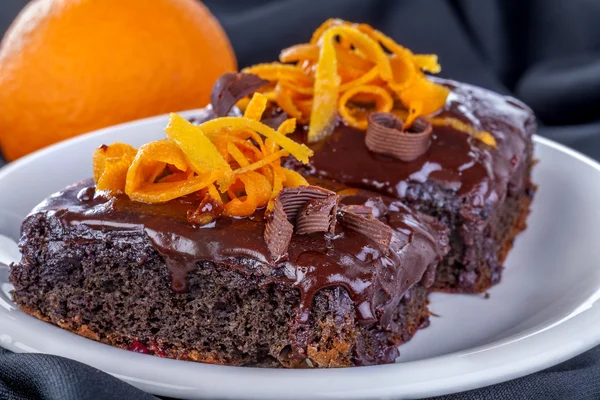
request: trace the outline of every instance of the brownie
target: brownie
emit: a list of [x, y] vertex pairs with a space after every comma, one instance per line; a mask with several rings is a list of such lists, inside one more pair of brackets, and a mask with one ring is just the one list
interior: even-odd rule
[[391, 227], [393, 235], [388, 247], [338, 222], [333, 233], [293, 234], [286, 259], [274, 262], [263, 237], [266, 222], [261, 211], [244, 218], [221, 217], [205, 227], [194, 227], [187, 220], [187, 211], [197, 208], [198, 198], [189, 196], [163, 204], [148, 204], [133, 202], [123, 195], [108, 197], [95, 192], [92, 181], [84, 181], [51, 196], [33, 210], [23, 223], [20, 244], [23, 259], [11, 269], [10, 279], [14, 286], [14, 301], [27, 313], [88, 338], [129, 350], [177, 359], [230, 365], [276, 367], [334, 367], [391, 363], [398, 357], [398, 345], [410, 339], [417, 329], [428, 324], [427, 292], [434, 279], [436, 267], [448, 250], [447, 229], [433, 218], [413, 212], [396, 200], [360, 190], [345, 189], [340, 192], [340, 210], [349, 205], [372, 207], [375, 218]]
[[[407, 162], [369, 151], [365, 144], [365, 132], [338, 123], [332, 135], [324, 141], [310, 145], [316, 152], [307, 166], [288, 159], [286, 166], [309, 176], [328, 179], [350, 186], [372, 190], [401, 200], [413, 208], [437, 218], [449, 227], [451, 251], [439, 266], [433, 288], [438, 291], [457, 292], [482, 292], [500, 280], [504, 261], [517, 234], [523, 229], [535, 189], [530, 177], [534, 162], [532, 136], [536, 129], [535, 119], [530, 109], [517, 100], [468, 85], [447, 80], [434, 79], [451, 89], [445, 106], [435, 118], [455, 118], [475, 130], [490, 132], [497, 142], [496, 148], [485, 144], [470, 133], [445, 125], [433, 124], [431, 141], [427, 152], [413, 161]], [[306, 131], [300, 128], [293, 139], [306, 142]]]

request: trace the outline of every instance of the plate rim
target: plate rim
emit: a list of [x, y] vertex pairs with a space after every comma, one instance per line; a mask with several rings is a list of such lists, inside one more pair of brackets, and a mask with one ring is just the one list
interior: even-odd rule
[[[546, 321], [533, 328], [487, 344], [460, 351], [425, 359], [392, 364], [364, 367], [322, 370], [296, 370], [245, 368], [185, 362], [154, 357], [151, 363], [146, 362], [150, 356], [132, 353], [95, 342], [96, 345], [109, 347], [113, 351], [126, 353], [135, 363], [162, 364], [166, 368], [192, 370], [205, 376], [203, 382], [225, 378], [233, 382], [242, 382], [237, 385], [230, 385], [228, 393], [224, 393], [217, 384], [191, 388], [180, 385], [166, 385], [121, 373], [113, 368], [108, 368], [108, 360], [94, 362], [95, 366], [135, 386], [159, 395], [169, 395], [210, 397], [280, 399], [282, 392], [273, 390], [270, 386], [257, 384], [260, 380], [265, 383], [275, 381], [278, 387], [296, 388], [287, 398], [305, 398], [309, 396], [323, 398], [363, 399], [394, 395], [412, 397], [432, 396], [459, 392], [510, 380], [541, 370], [582, 353], [600, 343], [600, 329], [581, 329], [576, 341], [566, 333], [572, 333], [576, 327], [585, 327], [587, 322], [600, 320], [600, 286], [576, 310], [554, 322]], [[164, 114], [112, 126], [65, 140], [30, 154], [0, 168], [0, 180], [19, 168], [59, 149], [71, 146], [115, 129], [155, 123], [166, 119], [168, 115]], [[577, 151], [549, 139], [534, 134], [534, 144], [548, 147], [576, 159], [600, 173], [600, 163]], [[411, 375], [411, 369], [428, 370], [436, 376], [433, 380], [417, 381], [410, 383], [397, 378]], [[519, 360], [508, 361], [505, 346], [516, 346], [521, 349]], [[18, 352], [24, 350], [1, 340], [0, 345]], [[450, 374], [443, 375], [444, 366], [452, 362], [456, 364]], [[556, 341], [544, 340], [555, 336], [567, 338], [557, 348]], [[196, 115], [201, 109], [180, 112], [185, 117]], [[477, 362], [482, 357], [486, 359], [486, 365], [482, 366]], [[298, 381], [310, 380], [309, 384], [297, 385]], [[47, 324], [28, 316], [36, 323]], [[74, 334], [74, 338], [87, 340]], [[348, 389], [348, 382], [352, 382], [352, 388]]]

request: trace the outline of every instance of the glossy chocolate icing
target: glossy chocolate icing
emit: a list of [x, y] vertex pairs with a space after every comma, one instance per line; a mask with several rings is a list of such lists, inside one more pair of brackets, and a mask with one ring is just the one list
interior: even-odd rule
[[146, 204], [132, 201], [126, 196], [109, 197], [94, 191], [93, 181], [84, 181], [50, 197], [33, 210], [32, 214], [45, 213], [47, 217], [57, 219], [65, 231], [83, 240], [109, 236], [111, 232], [145, 234], [162, 257], [171, 273], [173, 290], [180, 293], [187, 290], [187, 274], [207, 261], [223, 264], [244, 273], [262, 277], [265, 284], [274, 283], [296, 287], [299, 291], [301, 300], [296, 317], [299, 326], [307, 322], [314, 297], [322, 289], [334, 286], [344, 287], [355, 304], [358, 320], [363, 323], [379, 323], [383, 329], [397, 313], [397, 307], [405, 292], [416, 283], [424, 279], [426, 284], [432, 284], [428, 273], [447, 252], [446, 229], [428, 217], [418, 216], [397, 201], [386, 199], [384, 204], [373, 198], [373, 192], [346, 190], [341, 200], [342, 204], [373, 204], [379, 218], [395, 229], [390, 249], [383, 249], [368, 238], [337, 224], [335, 234], [314, 233], [307, 235], [293, 235], [289, 248], [289, 260], [277, 264], [273, 263], [263, 238], [265, 223], [262, 210], [247, 218], [221, 217], [210, 224], [196, 228], [187, 221], [187, 211], [196, 209], [200, 199], [192, 195], [163, 204]]
[[[434, 126], [430, 148], [425, 154], [411, 162], [405, 162], [369, 151], [364, 142], [365, 132], [338, 123], [333, 135], [323, 142], [311, 145], [316, 152], [308, 165], [302, 165], [293, 160], [287, 160], [287, 166], [302, 172], [306, 175], [331, 179], [348, 185], [372, 190], [401, 199], [405, 197], [409, 188], [426, 182], [436, 184], [443, 190], [454, 192], [466, 201], [470, 207], [480, 208], [492, 206], [503, 201], [510, 184], [525, 184], [521, 182], [512, 182], [514, 174], [526, 160], [526, 150], [536, 125], [533, 114], [526, 106], [514, 99], [468, 85], [446, 80], [434, 79], [452, 89], [445, 107], [437, 116], [457, 118], [477, 130], [488, 131], [495, 137], [498, 144], [494, 149], [482, 143], [469, 134], [447, 126]], [[299, 129], [293, 138], [298, 141], [306, 141], [306, 130]]]

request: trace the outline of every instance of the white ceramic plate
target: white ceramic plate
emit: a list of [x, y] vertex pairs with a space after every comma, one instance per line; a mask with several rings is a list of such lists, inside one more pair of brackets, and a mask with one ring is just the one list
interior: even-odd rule
[[[536, 153], [541, 162], [535, 169], [534, 179], [539, 185], [527, 231], [520, 235], [508, 260], [502, 282], [490, 290], [488, 300], [481, 296], [435, 294], [431, 298], [431, 310], [440, 317], [432, 318], [430, 327], [419, 332], [412, 341], [400, 348], [401, 356], [396, 364], [368, 367], [326, 370], [278, 370], [219, 366], [164, 359], [121, 350], [80, 337], [35, 319], [17, 310], [8, 295], [7, 272], [0, 269], [0, 345], [17, 352], [40, 352], [61, 355], [89, 364], [114, 375], [144, 390], [161, 395], [190, 398], [265, 399], [366, 399], [426, 397], [465, 390], [504, 381], [537, 371], [572, 357], [600, 343], [600, 166], [582, 155], [542, 138], [536, 138]], [[99, 144], [123, 141], [136, 145], [162, 137], [167, 117], [157, 117], [107, 129], [56, 145], [12, 164], [0, 171], [0, 234], [16, 239], [21, 219], [43, 198], [71, 183], [91, 176], [91, 153]], [[16, 255], [11, 242], [4, 239], [0, 241], [1, 261], [6, 262]]]

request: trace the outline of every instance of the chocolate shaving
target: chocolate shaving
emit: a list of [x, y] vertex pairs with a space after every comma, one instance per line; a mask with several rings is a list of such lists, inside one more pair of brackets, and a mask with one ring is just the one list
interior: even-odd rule
[[330, 197], [334, 199], [336, 205], [338, 196], [337, 197], [336, 193], [317, 186], [302, 186], [295, 188], [286, 188], [280, 191], [278, 197], [282, 203], [289, 220], [294, 223], [296, 222], [300, 211], [304, 206], [308, 202], [315, 199], [325, 199]]
[[417, 118], [410, 128], [406, 131], [403, 130], [403, 121], [393, 114], [384, 112], [375, 112], [369, 114], [368, 120], [369, 124], [365, 137], [365, 144], [369, 150], [379, 154], [389, 155], [402, 161], [408, 162], [412, 161], [425, 154], [430, 144], [430, 139], [432, 131], [432, 126], [430, 122], [421, 117]]
[[305, 203], [298, 213], [296, 220], [296, 233], [301, 235], [319, 232], [327, 232], [334, 233], [335, 225], [335, 217], [337, 210], [337, 196], [334, 194], [322, 199], [312, 199]]
[[222, 117], [227, 116], [231, 109], [238, 101], [254, 92], [270, 82], [262, 79], [258, 76], [253, 74], [227, 72], [219, 77], [214, 86], [211, 93], [211, 103], [213, 111], [217, 117]]
[[325, 232], [334, 233], [335, 229], [338, 197], [334, 192], [315, 186], [303, 186], [295, 188], [286, 188], [280, 191], [274, 202], [274, 208], [267, 218], [264, 236], [268, 248], [274, 260], [278, 261], [284, 258], [291, 240], [295, 224], [297, 234], [304, 235], [319, 232]]
[[[345, 206], [341, 208], [339, 215], [340, 222], [346, 227], [357, 232], [358, 233], [365, 236], [379, 244], [384, 249], [389, 249], [391, 243], [393, 232], [392, 228], [379, 220], [372, 217], [366, 217], [364, 210], [356, 208], [358, 206]], [[355, 212], [359, 210], [359, 214]]]
[[283, 205], [277, 198], [274, 203], [274, 208], [268, 217], [264, 233], [264, 238], [268, 249], [274, 261], [278, 262], [284, 259], [287, 254], [288, 247], [291, 241], [293, 230], [293, 225], [288, 221], [288, 217], [284, 210]]
[[349, 212], [360, 216], [366, 218], [373, 218], [374, 214], [374, 211], [372, 207], [365, 205], [348, 205], [341, 208], [345, 212]]

